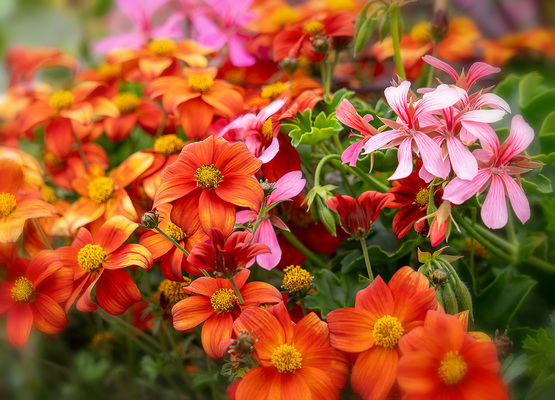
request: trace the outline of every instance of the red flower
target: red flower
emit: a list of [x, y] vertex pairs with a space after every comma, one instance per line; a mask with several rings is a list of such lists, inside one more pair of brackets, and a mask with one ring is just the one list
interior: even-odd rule
[[16, 260], [8, 271], [6, 281], [0, 284], [0, 316], [8, 311], [7, 326], [8, 340], [14, 345], [23, 347], [27, 341], [32, 326], [48, 334], [58, 334], [65, 328], [67, 321], [66, 313], [61, 305], [70, 297], [73, 287], [73, 272], [63, 267], [57, 254], [53, 251], [46, 250], [37, 254], [31, 261], [21, 258]]

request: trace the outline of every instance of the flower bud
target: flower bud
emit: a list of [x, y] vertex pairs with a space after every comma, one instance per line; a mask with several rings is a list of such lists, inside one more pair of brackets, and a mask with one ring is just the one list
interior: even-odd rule
[[438, 42], [444, 39], [447, 34], [449, 27], [447, 12], [447, 0], [436, 0], [436, 4], [433, 16], [432, 17], [430, 27], [430, 32], [433, 39]]
[[285, 72], [290, 74], [292, 73], [299, 67], [300, 63], [298, 58], [290, 56], [288, 56], [284, 58], [278, 63], [280, 68], [284, 70]]
[[236, 358], [244, 358], [248, 355], [252, 354], [254, 350], [254, 346], [258, 339], [253, 337], [253, 330], [249, 333], [242, 331], [238, 335], [236, 339], [232, 339], [231, 344], [229, 350], [230, 353], [234, 354]]
[[141, 217], [141, 224], [145, 227], [149, 229], [153, 229], [157, 227], [159, 223], [159, 214], [154, 211], [149, 211], [144, 213]]
[[313, 38], [311, 42], [314, 49], [313, 51], [316, 53], [325, 53], [327, 52], [329, 48], [329, 44], [327, 40], [324, 36], [320, 35], [317, 35], [317, 36]]
[[507, 329], [503, 334], [500, 335], [497, 329], [495, 335], [493, 342], [496, 346], [499, 357], [503, 357], [509, 355], [513, 350], [513, 344], [507, 333]]
[[447, 283], [448, 279], [448, 274], [444, 271], [440, 269], [437, 269], [430, 274], [430, 277], [434, 285], [443, 285]]
[[448, 283], [438, 288], [436, 294], [440, 302], [445, 309], [446, 313], [454, 315], [458, 312], [458, 307], [457, 300], [450, 283]]
[[454, 289], [457, 300], [459, 310], [468, 310], [470, 314], [471, 318], [473, 318], [473, 313], [472, 298], [468, 289], [464, 283], [457, 278]]

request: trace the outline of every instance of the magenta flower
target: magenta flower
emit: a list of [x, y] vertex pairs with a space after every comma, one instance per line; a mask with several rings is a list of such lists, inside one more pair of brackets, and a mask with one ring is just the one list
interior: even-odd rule
[[398, 155], [399, 165], [395, 172], [388, 180], [394, 180], [407, 177], [412, 172], [413, 166], [413, 150], [420, 154], [426, 170], [434, 175], [446, 179], [448, 172], [444, 165], [441, 148], [427, 133], [433, 132], [437, 129], [437, 125], [420, 127], [419, 119], [427, 114], [436, 113], [445, 108], [450, 107], [459, 100], [460, 95], [457, 89], [451, 88], [446, 85], [441, 85], [435, 90], [424, 95], [423, 99], [415, 102], [407, 100], [411, 83], [404, 80], [398, 87], [388, 87], [384, 93], [389, 105], [398, 116], [397, 121], [382, 119], [384, 123], [392, 129], [373, 136], [364, 145], [365, 153], [371, 153], [379, 149], [398, 146]]
[[[284, 222], [270, 211], [264, 215], [263, 219], [254, 233], [254, 243], [260, 243], [264, 244], [270, 248], [271, 253], [257, 255], [256, 262], [264, 269], [270, 270], [277, 266], [281, 259], [282, 252], [278, 242], [276, 234], [272, 225], [284, 230], [288, 230]], [[306, 180], [302, 178], [302, 171], [293, 171], [286, 174], [275, 182], [272, 193], [266, 199], [266, 208], [278, 202], [293, 198], [301, 192], [306, 184]], [[249, 210], [237, 212], [236, 223], [247, 224], [256, 221], [258, 218], [260, 210], [257, 212]]]
[[352, 104], [345, 98], [338, 107], [336, 111], [336, 118], [345, 125], [358, 131], [361, 133], [357, 134], [352, 131], [350, 136], [359, 136], [362, 140], [357, 141], [350, 145], [342, 154], [341, 158], [343, 163], [349, 162], [349, 166], [355, 166], [359, 155], [367, 141], [379, 132], [368, 122], [373, 121], [373, 116], [369, 114], [362, 117], [358, 114]]
[[279, 122], [270, 118], [275, 114], [284, 106], [285, 100], [281, 99], [273, 102], [263, 109], [257, 115], [250, 113], [241, 116], [236, 119], [223, 128], [216, 136], [219, 137], [225, 137], [229, 142], [243, 141], [246, 145], [250, 152], [264, 163], [266, 163], [273, 159], [279, 150], [279, 142], [277, 136], [279, 132]]
[[138, 50], [151, 39], [165, 39], [180, 38], [183, 34], [179, 25], [184, 19], [184, 15], [179, 12], [175, 12], [167, 19], [165, 23], [157, 27], [152, 27], [152, 18], [155, 12], [165, 5], [170, 0], [115, 0], [118, 6], [121, 10], [134, 24], [135, 31], [120, 34], [105, 38], [94, 45], [94, 50], [99, 53], [109, 53], [114, 50], [119, 49]]
[[214, 22], [214, 19], [208, 16], [202, 11], [197, 11], [191, 14], [191, 19], [195, 28], [199, 33], [197, 40], [201, 44], [212, 48], [216, 51], [218, 51], [227, 44], [228, 53], [231, 62], [234, 66], [239, 67], [252, 66], [257, 60], [245, 50], [245, 43], [250, 38], [239, 31], [252, 20], [256, 18], [256, 14], [248, 11], [254, 0], [204, 0], [218, 20], [219, 26]]
[[467, 126], [471, 133], [479, 137], [483, 149], [473, 151], [480, 167], [476, 176], [470, 181], [462, 179], [458, 177], [452, 180], [445, 188], [443, 198], [455, 204], [461, 204], [477, 193], [481, 193], [489, 187], [488, 193], [482, 207], [481, 216], [485, 225], [492, 229], [499, 229], [506, 225], [508, 218], [505, 196], [508, 196], [515, 214], [523, 224], [530, 218], [530, 208], [529, 203], [522, 189], [510, 175], [517, 175], [530, 170], [517, 165], [519, 159], [518, 155], [526, 149], [535, 137], [532, 129], [519, 114], [512, 118], [510, 134], [505, 143], [501, 147], [497, 137], [491, 128], [493, 134], [483, 135], [483, 127], [474, 130], [477, 123], [469, 122]]

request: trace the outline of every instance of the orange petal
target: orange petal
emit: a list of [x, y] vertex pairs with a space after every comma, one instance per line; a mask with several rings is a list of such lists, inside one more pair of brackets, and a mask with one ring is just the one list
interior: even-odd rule
[[224, 177], [221, 184], [215, 189], [215, 193], [223, 200], [232, 204], [243, 207], [247, 207], [253, 210], [259, 210], [264, 196], [264, 192], [259, 182], [250, 176], [238, 175], [232, 176]]
[[65, 118], [55, 118], [51, 123], [46, 126], [45, 131], [45, 139], [46, 149], [51, 152], [57, 157], [65, 160], [69, 155], [71, 151], [71, 148], [75, 141], [73, 135], [73, 128], [69, 119]]
[[132, 221], [138, 221], [138, 216], [131, 200], [128, 194], [123, 188], [118, 188], [120, 189], [116, 189], [111, 199], [106, 202], [106, 209], [104, 217], [107, 219], [109, 219], [115, 216], [122, 216]]
[[505, 400], [509, 400], [509, 395], [507, 387], [500, 377], [493, 373], [480, 372], [475, 374], [473, 373], [464, 380], [464, 384], [460, 383], [459, 387], [462, 394], [461, 398], [476, 400], [488, 400], [492, 399]]
[[310, 389], [299, 374], [295, 373], [287, 374], [282, 374], [272, 367], [257, 367], [246, 374], [242, 379], [237, 389], [236, 396], [236, 400], [250, 400], [254, 399], [266, 400], [307, 399], [313, 399]]
[[210, 301], [210, 298], [203, 296], [191, 296], [180, 301], [172, 308], [173, 326], [176, 330], [185, 331], [183, 330], [191, 329], [199, 325], [215, 313]]
[[63, 266], [58, 254], [52, 250], [43, 250], [36, 255], [32, 260], [26, 272], [26, 276], [36, 287], [47, 277], [52, 274]]
[[154, 260], [157, 260], [170, 251], [174, 246], [171, 242], [159, 233], [151, 232], [147, 232], [141, 236], [139, 244], [147, 248], [151, 253]]
[[137, 228], [139, 225], [122, 216], [115, 216], [106, 221], [98, 231], [96, 235], [95, 242], [102, 247], [104, 251], [108, 254], [112, 253], [122, 245]]
[[51, 205], [47, 203], [42, 200], [30, 198], [24, 198], [19, 200], [17, 204], [17, 208], [11, 216], [13, 218], [23, 218], [28, 219], [35, 218], [48, 217], [52, 216], [56, 209]]
[[65, 311], [51, 298], [39, 292], [35, 301], [30, 305], [33, 312], [33, 317], [36, 328], [45, 333], [50, 334], [57, 334], [63, 331], [68, 321]]
[[106, 204], [99, 204], [85, 197], [82, 197], [73, 204], [71, 209], [68, 213], [67, 217], [70, 221], [69, 228], [70, 232], [73, 232], [79, 228], [87, 224], [100, 218], [104, 213], [106, 209]]
[[188, 235], [197, 231], [200, 227], [199, 210], [199, 202], [202, 192], [201, 190], [195, 190], [195, 191], [183, 197], [176, 202], [171, 211], [171, 220], [183, 230]]
[[21, 218], [13, 218], [13, 214], [11, 218], [3, 219], [5, 218], [0, 219], [0, 242], [4, 243], [11, 242], [16, 242], [23, 230], [25, 222], [25, 220]]
[[240, 114], [243, 108], [243, 98], [241, 94], [230, 85], [223, 81], [216, 80], [210, 91], [202, 95], [202, 99], [211, 106], [215, 108], [222, 115], [230, 119], [233, 119]]
[[340, 350], [349, 352], [358, 353], [366, 350], [373, 346], [374, 342], [372, 334], [373, 326], [376, 321], [374, 317], [365, 310], [350, 308], [345, 308], [332, 311], [328, 314], [326, 318], [329, 328], [331, 345]]
[[45, 278], [40, 284], [36, 286], [36, 290], [52, 299], [57, 303], [65, 302], [71, 295], [74, 288], [74, 272], [72, 268], [60, 268], [51, 275]]
[[292, 343], [301, 354], [304, 354], [315, 348], [322, 347], [329, 350], [330, 343], [328, 325], [323, 321], [314, 313], [309, 313], [298, 322], [293, 329], [293, 336], [294, 338]]
[[207, 234], [212, 227], [221, 229], [226, 237], [233, 231], [236, 215], [236, 209], [234, 205], [224, 201], [212, 190], [204, 189], [201, 194], [199, 202], [199, 217], [202, 228]]
[[252, 304], [257, 306], [261, 304], [276, 304], [283, 301], [282, 294], [273, 286], [264, 282], [250, 282], [241, 287], [240, 291], [242, 295], [245, 305]]
[[233, 323], [233, 318], [230, 313], [224, 312], [226, 313], [216, 313], [206, 320], [202, 328], [201, 339], [204, 350], [212, 359], [219, 359], [223, 357], [227, 349], [222, 349], [220, 344], [223, 340], [231, 338]]
[[214, 155], [214, 163], [220, 170], [224, 178], [229, 175], [238, 173], [249, 176], [255, 174], [260, 169], [262, 162], [255, 157], [248, 149], [245, 144], [240, 142], [225, 146], [218, 146], [217, 150]]
[[60, 111], [60, 116], [71, 120], [75, 121], [84, 125], [88, 125], [92, 122], [94, 115], [94, 110], [91, 104], [87, 102], [84, 102], [69, 110], [64, 110]]
[[103, 267], [109, 270], [125, 268], [126, 267], [139, 267], [148, 270], [152, 267], [153, 261], [152, 255], [147, 248], [138, 244], [127, 244], [119, 248], [107, 256], [103, 264]]
[[[97, 304], [93, 302], [91, 298], [91, 294], [92, 290], [99, 279], [102, 275], [102, 271], [94, 277], [90, 277], [85, 278], [83, 284], [84, 291], [81, 292], [77, 300], [76, 307], [79, 311], [84, 312], [90, 312], [94, 311], [98, 308]], [[74, 292], [80, 291], [79, 285]], [[71, 296], [69, 300], [72, 300]]]
[[3, 179], [0, 180], [0, 192], [10, 192], [15, 193], [24, 181], [23, 166], [21, 157], [14, 151], [2, 151], [0, 154], [0, 171], [2, 171]]
[[180, 122], [186, 136], [189, 140], [196, 140], [203, 139], [207, 136], [207, 132], [214, 116], [213, 108], [200, 98], [194, 98], [178, 106], [177, 110], [180, 117]]
[[385, 315], [392, 315], [394, 308], [394, 301], [390, 290], [381, 277], [377, 276], [375, 280], [366, 288], [357, 293], [356, 298], [355, 308], [367, 310], [370, 313], [377, 318], [379, 318]]
[[17, 303], [9, 312], [7, 318], [7, 333], [8, 339], [13, 346], [24, 347], [28, 339], [33, 323], [33, 314], [28, 304], [24, 303]]
[[15, 301], [13, 299], [11, 295], [11, 290], [14, 286], [13, 282], [0, 282], [0, 315], [2, 315], [15, 305]]
[[417, 352], [404, 355], [400, 358], [397, 373], [397, 381], [401, 388], [412, 395], [423, 395], [431, 393], [440, 385], [440, 379], [437, 371], [439, 367], [440, 360], [427, 357], [421, 352]]
[[141, 294], [131, 276], [125, 270], [105, 270], [101, 277], [98, 281], [96, 291], [96, 298], [99, 305], [107, 312], [112, 315], [120, 315], [135, 303], [139, 302], [142, 298]]
[[360, 354], [359, 355], [353, 367], [352, 372], [351, 381], [353, 389], [365, 399], [385, 399], [395, 382], [399, 357], [396, 349], [387, 349], [380, 346], [373, 346], [372, 348]]
[[112, 176], [115, 186], [120, 188], [124, 188], [131, 184], [135, 179], [150, 167], [154, 160], [154, 156], [152, 153], [138, 152], [131, 155], [118, 166], [114, 171]]

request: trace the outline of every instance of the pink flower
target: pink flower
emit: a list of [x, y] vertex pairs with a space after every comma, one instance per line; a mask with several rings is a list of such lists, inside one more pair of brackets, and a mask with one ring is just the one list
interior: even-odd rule
[[413, 166], [412, 150], [418, 151], [421, 157], [426, 170], [434, 175], [446, 179], [448, 172], [445, 167], [440, 146], [426, 134], [437, 130], [437, 125], [420, 127], [419, 119], [427, 114], [436, 113], [440, 110], [450, 107], [460, 99], [459, 91], [446, 85], [441, 85], [434, 91], [424, 95], [423, 99], [416, 102], [408, 101], [408, 96], [411, 83], [404, 80], [398, 87], [388, 87], [385, 91], [385, 96], [389, 105], [398, 116], [397, 121], [382, 119], [392, 130], [382, 132], [371, 137], [364, 146], [365, 153], [371, 153], [379, 149], [398, 146], [398, 155], [399, 165], [395, 172], [388, 180], [394, 180], [406, 177], [412, 172]]
[[373, 116], [369, 114], [362, 117], [358, 114], [352, 104], [345, 98], [338, 107], [336, 111], [336, 118], [345, 125], [361, 132], [361, 134], [357, 134], [351, 131], [351, 136], [358, 136], [362, 138], [362, 140], [357, 141], [344, 150], [341, 157], [343, 163], [349, 162], [349, 166], [356, 166], [357, 159], [364, 146], [370, 138], [379, 133], [369, 122], [373, 120]]
[[115, 0], [118, 6], [121, 10], [133, 23], [136, 29], [135, 31], [120, 34], [105, 38], [94, 45], [94, 50], [99, 53], [109, 53], [114, 50], [121, 49], [138, 50], [151, 39], [168, 39], [181, 37], [183, 33], [179, 25], [184, 20], [184, 15], [179, 12], [175, 12], [167, 19], [165, 23], [157, 27], [152, 27], [152, 17], [154, 13], [166, 4], [170, 0]]
[[[257, 255], [256, 262], [263, 268], [269, 270], [277, 266], [281, 258], [282, 252], [277, 239], [276, 234], [272, 225], [284, 230], [289, 230], [281, 219], [274, 215], [270, 211], [264, 215], [263, 219], [254, 233], [254, 243], [260, 243], [264, 244], [270, 248], [271, 253]], [[281, 201], [291, 199], [300, 193], [306, 184], [306, 180], [302, 178], [302, 171], [293, 171], [286, 174], [275, 182], [272, 193], [266, 199], [266, 208], [267, 208]], [[246, 210], [237, 212], [236, 223], [247, 224], [256, 221], [258, 218], [260, 210], [258, 212]]]
[[512, 118], [510, 134], [505, 143], [501, 147], [497, 137], [490, 126], [491, 133], [483, 135], [483, 126], [475, 130], [477, 123], [473, 122], [467, 123], [467, 129], [480, 139], [483, 149], [474, 151], [475, 156], [481, 169], [471, 181], [464, 180], [458, 177], [452, 180], [445, 188], [443, 198], [455, 204], [461, 204], [477, 193], [483, 192], [489, 185], [489, 190], [481, 210], [481, 216], [485, 225], [492, 229], [498, 229], [506, 225], [508, 218], [505, 196], [508, 196], [512, 207], [519, 220], [524, 224], [530, 217], [530, 207], [527, 199], [522, 189], [510, 175], [517, 175], [530, 170], [516, 165], [517, 155], [526, 149], [535, 137], [532, 129], [519, 114]]

